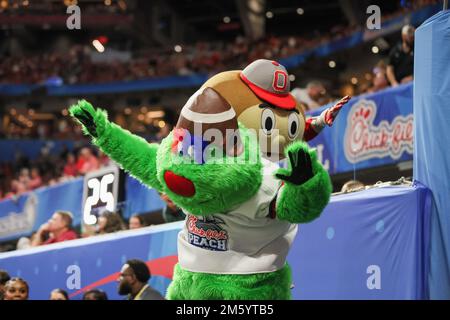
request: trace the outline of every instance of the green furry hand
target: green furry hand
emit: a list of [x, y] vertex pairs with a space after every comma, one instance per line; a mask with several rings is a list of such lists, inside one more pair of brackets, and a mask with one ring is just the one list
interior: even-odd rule
[[278, 219], [288, 221], [292, 223], [306, 223], [312, 221], [318, 217], [329, 202], [332, 189], [331, 181], [327, 172], [318, 160], [316, 152], [308, 148], [307, 144], [302, 142], [296, 142], [286, 147], [286, 152], [289, 156], [291, 166], [290, 170], [280, 168], [276, 173], [277, 178], [287, 181], [281, 189], [277, 197], [276, 212]]
[[69, 111], [71, 116], [82, 125], [84, 134], [92, 136], [92, 143], [99, 148], [122, 168], [144, 184], [159, 191], [163, 188], [157, 177], [156, 157], [159, 146], [156, 144], [150, 144], [143, 138], [133, 134], [108, 120], [107, 112], [99, 108], [95, 108], [88, 101], [82, 100], [70, 107]]
[[107, 116], [100, 110], [96, 110], [90, 103], [85, 100], [80, 100], [77, 104], [70, 107], [69, 111], [71, 116], [75, 118], [92, 137], [96, 138], [99, 136], [98, 127], [98, 122], [102, 120], [105, 121]]
[[287, 149], [287, 151], [290, 163], [291, 171], [284, 169], [279, 169], [275, 175], [278, 179], [286, 181], [291, 183], [295, 185], [301, 185], [303, 184], [313, 177], [312, 161], [309, 153], [307, 147], [300, 143], [296, 143], [291, 145]]

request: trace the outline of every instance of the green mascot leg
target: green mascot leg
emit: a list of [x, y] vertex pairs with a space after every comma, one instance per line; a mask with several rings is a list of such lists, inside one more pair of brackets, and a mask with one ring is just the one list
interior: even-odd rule
[[197, 273], [184, 270], [177, 264], [174, 270], [173, 280], [168, 289], [167, 298], [171, 300], [270, 300], [287, 300], [291, 299], [291, 269], [287, 263], [282, 269], [274, 272], [244, 275], [232, 275]]

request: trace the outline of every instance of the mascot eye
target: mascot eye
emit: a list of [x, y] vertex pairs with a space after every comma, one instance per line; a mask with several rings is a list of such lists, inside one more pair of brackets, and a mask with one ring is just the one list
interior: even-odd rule
[[183, 150], [183, 144], [180, 142], [179, 142], [177, 147], [178, 151], [178, 155], [181, 156], [183, 156], [184, 155]]
[[289, 115], [288, 120], [288, 132], [289, 138], [293, 140], [294, 139], [297, 137], [299, 130], [299, 118], [297, 114], [298, 113], [293, 112]]
[[270, 135], [275, 127], [275, 116], [272, 110], [268, 108], [264, 109], [264, 110], [262, 114], [261, 121], [261, 127], [266, 135]]

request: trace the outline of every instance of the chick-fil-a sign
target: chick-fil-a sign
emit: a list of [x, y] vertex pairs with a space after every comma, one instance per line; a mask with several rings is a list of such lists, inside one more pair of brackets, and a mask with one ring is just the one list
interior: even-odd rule
[[413, 114], [405, 116], [401, 115], [397, 116], [391, 121], [382, 120], [379, 124], [375, 125], [374, 120], [377, 113], [377, 107], [374, 101], [368, 100], [361, 100], [353, 105], [348, 115], [344, 139], [345, 147], [344, 146], [346, 159], [351, 163], [355, 163], [374, 158], [383, 158], [389, 156], [394, 159], [399, 159], [403, 152], [413, 154]]

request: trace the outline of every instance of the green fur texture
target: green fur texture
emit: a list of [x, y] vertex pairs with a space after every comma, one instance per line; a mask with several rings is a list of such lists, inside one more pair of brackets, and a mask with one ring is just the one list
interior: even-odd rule
[[[206, 215], [216, 213], [223, 213], [252, 197], [259, 189], [262, 179], [262, 165], [260, 159], [258, 144], [249, 142], [248, 130], [240, 125], [240, 133], [244, 146], [244, 151], [240, 156], [233, 158], [227, 157], [224, 162], [214, 161], [208, 161], [202, 165], [197, 164], [171, 152], [173, 137], [172, 133], [162, 141], [161, 145], [150, 144], [140, 137], [135, 135], [113, 123], [109, 122], [106, 111], [94, 108], [91, 104], [83, 99], [69, 109], [71, 116], [76, 118], [83, 114], [83, 110], [91, 115], [95, 124], [97, 138], [93, 137], [93, 143], [133, 176], [146, 185], [166, 194], [180, 207], [195, 215]], [[188, 197], [177, 195], [167, 188], [164, 178], [164, 172], [169, 170], [190, 180], [194, 183], [196, 192], [194, 196]], [[90, 135], [89, 130], [83, 126], [83, 133]], [[256, 161], [245, 161], [249, 159]]]
[[[82, 113], [82, 110], [86, 111], [93, 117], [96, 128], [97, 138], [92, 137], [92, 142], [102, 150], [106, 154], [120, 165], [125, 170], [144, 184], [161, 191], [161, 183], [157, 180], [156, 169], [156, 156], [158, 144], [149, 144], [146, 140], [123, 129], [117, 125], [108, 121], [108, 117], [106, 111], [99, 109], [95, 109], [88, 101], [82, 100], [77, 104], [72, 106], [69, 110], [71, 116], [74, 117]], [[89, 131], [83, 125], [83, 131], [86, 135], [90, 135]]]
[[[302, 185], [296, 185], [286, 182], [279, 192], [276, 206], [277, 218], [283, 220], [293, 223], [307, 223], [317, 218], [321, 213], [328, 203], [332, 192], [332, 186], [329, 175], [317, 159], [316, 152], [309, 149], [305, 142], [295, 142], [286, 148], [285, 155], [289, 151], [296, 152], [300, 149], [304, 150], [310, 155], [311, 159], [314, 176]], [[289, 170], [281, 168], [276, 171], [285, 175], [289, 175]]]
[[230, 275], [197, 273], [184, 270], [177, 264], [174, 270], [173, 282], [168, 286], [167, 298], [171, 300], [253, 300], [291, 300], [291, 291], [290, 287], [292, 282], [291, 273], [291, 269], [287, 263], [282, 269], [274, 272], [243, 275]]
[[[162, 184], [164, 193], [166, 193], [175, 204], [192, 214], [204, 216], [216, 213], [225, 213], [239, 204], [244, 202], [253, 196], [258, 191], [262, 181], [262, 166], [259, 153], [259, 145], [256, 143], [249, 143], [248, 130], [241, 126], [239, 130], [244, 146], [244, 151], [240, 156], [233, 158], [227, 158], [223, 164], [216, 161], [207, 162], [202, 165], [196, 164], [188, 159], [183, 159], [178, 155], [171, 152], [171, 148], [173, 139], [172, 133], [162, 141], [157, 156], [158, 177], [160, 181], [164, 181], [164, 171], [169, 170], [190, 180], [194, 183], [196, 192], [193, 197], [186, 197], [178, 195], [169, 190], [164, 182]], [[249, 154], [254, 155], [251, 159]], [[254, 161], [247, 161], [250, 159]]]

